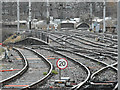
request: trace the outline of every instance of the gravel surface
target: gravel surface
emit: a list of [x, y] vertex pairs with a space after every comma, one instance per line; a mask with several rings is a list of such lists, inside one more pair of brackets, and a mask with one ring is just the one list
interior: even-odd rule
[[[80, 39], [81, 38], [85, 39], [86, 40], [91, 41], [97, 44], [106, 45], [111, 45], [110, 36], [111, 38], [112, 34], [105, 34], [106, 41], [104, 43], [102, 42], [96, 42], [95, 38], [98, 37], [99, 37], [103, 34], [99, 34], [87, 31], [75, 30], [63, 30], [59, 31], [53, 31], [55, 32], [50, 31], [50, 33], [53, 33], [49, 36], [53, 39], [56, 40], [62, 44], [64, 44], [64, 45], [61, 45], [51, 40], [50, 41], [50, 45], [57, 49], [58, 47], [64, 49], [71, 51], [71, 50], [79, 54], [87, 55], [88, 56], [104, 62], [108, 64], [112, 64], [116, 62], [109, 57], [108, 58], [106, 52], [111, 52], [109, 53], [117, 52], [116, 49], [109, 47], [103, 48], [95, 47], [94, 44], [85, 41]], [[31, 52], [30, 51], [21, 49], [21, 50], [25, 55], [29, 62], [30, 66], [29, 70], [19, 79], [18, 79], [14, 82], [13, 82], [9, 84], [27, 85], [40, 79], [43, 77], [44, 77], [43, 72], [48, 72], [48, 68], [46, 64], [37, 56], [35, 55]], [[78, 65], [77, 65], [69, 60], [68, 58], [68, 67], [65, 69], [61, 71], [63, 77], [64, 76], [68, 76], [78, 84], [79, 83], [85, 80], [87, 76], [86, 72]], [[88, 67], [90, 69], [91, 73], [91, 74], [104, 67], [106, 67], [100, 64], [102, 63], [93, 62], [93, 61], [82, 57], [69, 52], [61, 51], [57, 51], [76, 60], [82, 63]], [[103, 72], [98, 75], [95, 76], [94, 80], [103, 81], [117, 81], [117, 73], [112, 69], [110, 68], [103, 71]], [[59, 71], [59, 70], [56, 65], [56, 61], [60, 58], [66, 58], [54, 53], [54, 52], [46, 50], [40, 48], [38, 49], [36, 48], [35, 50], [43, 55], [55, 66], [55, 69], [58, 73]], [[59, 79], [59, 74], [53, 75], [43, 86], [39, 86], [39, 90], [41, 88], [49, 88], [51, 85], [51, 81]], [[69, 36], [72, 35], [77, 36], [73, 38], [73, 39]], [[69, 42], [67, 43], [65, 42], [61, 40], [61, 39], [66, 40]], [[96, 55], [95, 53], [102, 53], [102, 55]], [[79, 47], [70, 44], [73, 44], [81, 46]], [[66, 48], [68, 47], [73, 47], [71, 48]], [[77, 50], [80, 50], [78, 53]], [[106, 55], [106, 57], [102, 56], [105, 55]], [[85, 45], [85, 44], [89, 44], [89, 45]], [[49, 47], [45, 47], [46, 49]], [[87, 52], [85, 48], [87, 48]], [[66, 90], [64, 89], [60, 88], [63, 90]], [[54, 35], [56, 36], [52, 36], [52, 35]], [[90, 46], [90, 45], [92, 45], [94, 46]], [[70, 89], [68, 88], [67, 88], [68, 90]], [[60, 39], [58, 38], [62, 38]], [[65, 44], [66, 46], [64, 46]], [[84, 48], [82, 48], [83, 46]], [[113, 57], [115, 57], [114, 55]], [[76, 38], [77, 37], [79, 38]]]
[[[68, 67], [65, 69], [61, 71], [61, 75], [62, 77], [66, 77], [69, 76], [73, 81], [74, 79], [76, 83], [79, 83], [86, 79], [87, 76], [85, 71], [78, 65], [77, 65], [69, 60], [70, 59], [66, 59], [68, 60]], [[54, 65], [56, 70], [59, 72], [59, 71], [56, 65], [56, 60], [57, 62], [58, 58], [66, 58], [64, 57], [63, 57], [54, 53], [54, 52], [49, 51], [42, 49], [36, 49], [36, 51], [40, 52], [42, 54], [47, 58], [51, 58], [49, 57], [54, 58], [56, 59], [49, 59], [50, 62]], [[59, 79], [59, 75], [58, 74], [54, 76], [50, 79], [53, 80], [58, 80]], [[41, 87], [43, 88], [48, 87], [49, 86], [49, 82], [46, 82], [48, 83], [44, 86]]]
[[29, 68], [27, 72], [21, 77], [14, 82], [9, 83], [9, 85], [28, 85], [32, 84], [32, 83], [37, 81], [38, 80], [39, 80], [44, 77], [43, 72], [48, 72], [49, 69], [45, 62], [40, 58], [32, 52], [28, 50], [22, 49], [19, 50], [24, 54], [27, 59], [29, 64]]
[[[77, 39], [77, 41], [70, 38], [70, 39], [69, 38], [67, 40], [69, 43], [72, 43], [80, 46], [80, 47], [83, 47], [83, 48], [88, 48], [92, 50], [92, 49], [96, 49], [96, 50], [100, 48], [97, 48], [92, 46], [89, 46], [91, 43], [88, 43], [86, 41], [80, 40], [80, 42], [78, 41], [79, 39]], [[107, 57], [104, 58], [104, 59], [101, 59], [101, 57], [104, 57], [104, 56], [98, 56], [97, 54], [96, 57], [95, 57], [94, 53], [92, 54], [95, 58], [99, 59], [100, 61], [104, 61], [105, 63], [112, 64], [115, 63], [116, 61], [112, 60], [111, 58]], [[67, 43], [65, 43], [66, 46], [71, 46], [70, 44]], [[89, 45], [85, 45], [86, 44], [80, 43], [81, 41], [85, 43], [89, 44]], [[91, 56], [91, 53], [88, 53], [88, 56]], [[86, 51], [85, 49], [82, 50]], [[88, 52], [85, 52], [85, 54]], [[103, 55], [104, 55], [104, 52]], [[63, 38], [62, 38], [63, 39]], [[101, 50], [102, 50], [102, 49]], [[94, 52], [94, 51], [93, 51]], [[80, 52], [81, 53], [81, 52]]]
[[[114, 36], [112, 34], [110, 34], [111, 36], [110, 37], [106, 37], [106, 35], [105, 35], [105, 42], [99, 42], [100, 41], [96, 42], [96, 40], [95, 39], [96, 37], [102, 37], [102, 34], [96, 34], [97, 33], [89, 32], [89, 31], [86, 31], [84, 32], [84, 31], [75, 31], [75, 30], [69, 30], [69, 32], [67, 32], [67, 36], [69, 34], [69, 35], [73, 35], [79, 38], [81, 38], [91, 42], [91, 41], [97, 44], [101, 44], [101, 45], [111, 45], [114, 41], [111, 39], [111, 36]], [[53, 34], [57, 35], [58, 37], [60, 37], [60, 35], [65, 35], [66, 33], [61, 31], [61, 34], [57, 32], [52, 34]], [[82, 40], [83, 42], [86, 42]], [[52, 33], [52, 32], [51, 32]], [[88, 43], [88, 42], [87, 43]]]
[[[23, 67], [23, 63], [20, 56], [19, 55], [16, 51], [12, 50], [8, 51], [13, 54], [11, 55], [13, 56], [9, 56], [9, 59], [5, 59], [2, 61], [0, 61], [1, 67], [2, 65], [2, 70], [16, 69], [20, 69], [21, 70]], [[15, 70], [17, 71], [10, 71], [0, 72], [0, 74], [2, 77], [1, 81], [2, 80], [5, 79], [13, 75], [19, 71], [19, 70]]]
[[[100, 73], [103, 75], [97, 75], [99, 76], [95, 78], [101, 80], [99, 81], [104, 81], [105, 77], [107, 79], [105, 80], [111, 81], [115, 81], [118, 79], [116, 78], [117, 76], [116, 72], [111, 69], [108, 70], [110, 71], [106, 70], [105, 71], [104, 73]], [[59, 51], [65, 54], [63, 55], [69, 56], [74, 58], [78, 58], [77, 60], [78, 60], [84, 64], [89, 67], [90, 66], [90, 69], [92, 73], [93, 73], [100, 69], [100, 68], [96, 66], [96, 63], [92, 63], [89, 59], [89, 62], [87, 59], [87, 61], [83, 59], [83, 61], [80, 57], [80, 59], [74, 55], [71, 53], [67, 53], [63, 51], [64, 52], [61, 51]], [[109, 57], [108, 58], [106, 53], [106, 56], [106, 57], [98, 55], [95, 56], [95, 55], [89, 52], [90, 53], [86, 52], [85, 53], [85, 48], [84, 51], [80, 52], [76, 52], [78, 53], [82, 54], [81, 53], [97, 59], [104, 62], [108, 64], [112, 64], [116, 62], [115, 60], [111, 60], [113, 59]], [[95, 49], [100, 51], [99, 48], [94, 48], [96, 47], [91, 48], [91, 46], [85, 45], [84, 44], [74, 40], [70, 38], [69, 38], [66, 40], [70, 43], [72, 43], [80, 46], [89, 48], [90, 49]], [[96, 38], [93, 38], [91, 39], [89, 34], [88, 33], [89, 37], [87, 39], [86, 36], [82, 36], [82, 38], [86, 39], [90, 41], [90, 40], [94, 42], [100, 44], [105, 45], [109, 45], [112, 43], [110, 42], [103, 43], [99, 42], [96, 42], [95, 39]], [[103, 54], [104, 56], [105, 54], [105, 52], [107, 51], [101, 53]], [[72, 46], [69, 44], [67, 44], [67, 46]], [[111, 48], [105, 47], [107, 48], [113, 50]], [[80, 48], [76, 48], [74, 49], [78, 49]], [[58, 36], [60, 36], [59, 33]], [[103, 49], [102, 47], [101, 51]], [[116, 50], [114, 49], [113, 49], [114, 51]], [[114, 58], [116, 57], [114, 56], [113, 56]], [[97, 70], [95, 70], [96, 67]], [[98, 65], [100, 64], [99, 62]], [[82, 42], [84, 42], [83, 40]], [[89, 42], [88, 44], [90, 44]], [[90, 63], [91, 65], [89, 65]], [[102, 65], [101, 67], [103, 67]], [[84, 61], [86, 62], [83, 62]]]
[[93, 73], [102, 68], [103, 67], [105, 66], [100, 64], [101, 63], [91, 61], [91, 60], [84, 58], [74, 54], [68, 52], [60, 51], [58, 51], [64, 53], [66, 55], [71, 57], [76, 60], [80, 62], [88, 67], [89, 67], [89, 68], [91, 72], [92, 73]]
[[[102, 49], [112, 52], [116, 52], [118, 51], [112, 48], [106, 47], [108, 48], [104, 47], [102, 48], [91, 46], [90, 47], [91, 43], [83, 41], [82, 39], [82, 42], [87, 43], [85, 44], [81, 43], [83, 44], [79, 43], [81, 42], [81, 40], [79, 40], [79, 42], [75, 40], [71, 40], [71, 39], [66, 43], [64, 44], [68, 46], [70, 46], [68, 45], [74, 44], [79, 46], [80, 47], [78, 48], [83, 47], [87, 49], [91, 49], [102, 50]], [[56, 35], [52, 36], [54, 35], [50, 36], [53, 38], [57, 38], [59, 36]], [[71, 45], [75, 47], [77, 46]], [[88, 44], [90, 45], [85, 45]], [[61, 38], [61, 40], [62, 40], [62, 39]], [[64, 40], [64, 39], [63, 38], [63, 40]], [[94, 45], [94, 44], [93, 43], [93, 45]]]
[[103, 71], [103, 72], [98, 75], [95, 76], [94, 81], [117, 81], [117, 74], [113, 69], [109, 68]]

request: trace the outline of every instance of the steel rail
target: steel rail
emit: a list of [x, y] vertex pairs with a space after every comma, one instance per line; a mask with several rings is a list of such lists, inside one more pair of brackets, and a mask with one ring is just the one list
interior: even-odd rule
[[22, 75], [28, 70], [29, 66], [28, 62], [26, 58], [21, 52], [21, 51], [18, 50], [20, 49], [14, 48], [12, 49], [16, 50], [23, 59], [22, 58], [24, 65], [24, 67], [18, 72], [10, 77], [8, 77], [8, 78], [1, 81], [0, 80], [0, 85], [3, 86], [5, 86], [3, 85], [18, 78]]
[[48, 64], [50, 68], [48, 74], [46, 76], [35, 82], [34, 82], [28, 86], [21, 89], [22, 90], [26, 90], [32, 88], [37, 88], [38, 85], [40, 85], [47, 80], [48, 80], [48, 77], [49, 79], [52, 75], [53, 66], [50, 61], [47, 60], [44, 56], [32, 49], [26, 47], [24, 48], [33, 52], [37, 55], [41, 57], [46, 63], [47, 61], [47, 65]]
[[57, 51], [50, 49], [48, 49], [41, 47], [40, 48], [51, 51], [62, 56], [67, 58], [72, 61], [80, 65], [87, 73], [88, 74], [86, 79], [82, 82], [77, 85], [74, 86], [70, 89], [75, 89], [76, 87], [81, 86], [86, 83], [89, 79], [91, 74], [90, 75], [90, 70], [87, 68], [89, 67], [87, 67], [83, 64], [76, 60], [72, 59], [72, 58], [61, 53]]

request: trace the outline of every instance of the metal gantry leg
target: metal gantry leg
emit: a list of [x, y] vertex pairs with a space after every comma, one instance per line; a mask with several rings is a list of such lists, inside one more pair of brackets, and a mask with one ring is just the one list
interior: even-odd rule
[[31, 30], [31, 0], [29, 0], [29, 30]]
[[90, 3], [90, 18], [91, 30], [92, 28], [92, 15], [93, 17], [92, 13], [93, 13], [92, 7], [92, 3]]
[[44, 40], [48, 43], [49, 43], [48, 39], [49, 35], [48, 33], [49, 29], [49, 21], [50, 23], [49, 18], [49, 0], [47, 0], [47, 36], [46, 34], [47, 40]]
[[[2, 13], [0, 15], [0, 43], [2, 43]], [[2, 3], [0, 0], [0, 12], [2, 12]]]
[[20, 13], [19, 15], [20, 12], [19, 5], [19, 0], [17, 0], [17, 30], [19, 31], [20, 22], [19, 24], [20, 17]]
[[104, 5], [103, 12], [103, 33], [102, 42], [104, 42], [104, 34], [106, 30], [106, 25], [105, 21], [106, 11], [106, 4], [105, 0], [104, 0], [103, 7]]
[[104, 0], [104, 4], [103, 13], [103, 35], [106, 30], [105, 20], [106, 12], [106, 4], [105, 0]]
[[118, 25], [117, 26], [118, 38], [118, 90], [120, 90], [120, 0], [118, 0], [117, 13], [118, 22], [117, 23]]

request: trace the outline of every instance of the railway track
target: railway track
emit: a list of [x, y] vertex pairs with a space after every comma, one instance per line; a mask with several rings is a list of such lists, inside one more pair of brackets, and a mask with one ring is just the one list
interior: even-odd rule
[[[52, 49], [48, 48], [42, 48], [41, 46], [39, 51], [37, 48], [37, 51], [41, 53], [47, 57], [49, 56], [47, 55], [52, 56], [54, 56], [51, 58], [57, 57], [57, 59], [61, 57], [62, 58], [66, 58], [68, 60], [69, 66], [68, 64], [68, 69], [64, 70], [63, 70], [62, 74], [63, 76], [67, 76], [67, 74], [70, 78], [75, 80], [75, 83], [76, 81], [78, 85], [75, 85], [75, 86], [70, 89], [77, 87], [79, 85], [82, 85], [83, 84], [89, 79], [90, 75], [89, 69], [81, 63], [74, 59], [65, 55], [62, 53], [60, 53]], [[50, 60], [52, 64], [56, 67], [55, 62], [55, 60]], [[59, 79], [57, 78], [58, 76], [55, 78], [53, 79]], [[84, 70], [86, 71], [83, 71]]]
[[22, 75], [27, 71], [28, 67], [28, 63], [25, 57], [24, 56], [18, 49], [14, 48], [13, 49], [17, 51], [22, 59], [24, 67], [23, 65], [23, 67], [20, 71], [9, 77], [5, 79], [0, 81], [0, 86], [1, 88], [6, 84], [12, 81], [16, 80], [16, 78], [20, 77]]
[[93, 43], [93, 44], [98, 45], [98, 44], [102, 46], [110, 48], [116, 49], [118, 48], [114, 45], [117, 45], [117, 41], [116, 41], [111, 38], [104, 37], [104, 43], [102, 42], [101, 44], [101, 41], [97, 41], [98, 37], [100, 39], [99, 37], [103, 38], [101, 37], [103, 36], [90, 36], [92, 35], [85, 36], [81, 36], [77, 34], [77, 36], [75, 33], [75, 37], [77, 37], [86, 41]]
[[[70, 31], [79, 35], [90, 37], [91, 37], [91, 36], [95, 38], [95, 37], [99, 36], [103, 36], [103, 33], [95, 33], [88, 31], [84, 31], [80, 30], [76, 31], [74, 30], [72, 30]], [[117, 34], [111, 34], [113, 33], [110, 34], [104, 33], [105, 39], [108, 39], [106, 40], [113, 38], [113, 39], [117, 39]], [[115, 41], [116, 42], [118, 40], [111, 40], [114, 42]]]
[[[112, 90], [117, 90], [118, 89], [117, 72], [119, 70], [115, 67], [113, 67], [117, 65], [117, 62], [109, 66], [104, 67], [94, 73], [91, 75], [91, 80], [92, 82], [91, 82], [94, 86], [96, 83], [99, 84], [100, 83], [104, 85], [108, 84], [108, 85], [112, 83], [112, 87], [114, 88]], [[97, 81], [97, 82], [94, 82]], [[96, 79], [98, 79], [96, 80]], [[102, 82], [102, 83], [101, 82]]]
[[[97, 46], [92, 43], [90, 43], [88, 41], [87, 42], [85, 40], [83, 41], [83, 40], [79, 40], [74, 38], [73, 42], [74, 41], [74, 43], [76, 42], [77, 43], [77, 45], [70, 42], [72, 40], [68, 41], [62, 38], [59, 38], [62, 42], [65, 42], [71, 45], [73, 45], [79, 47], [80, 48], [82, 47], [82, 48], [88, 49], [89, 48], [90, 49], [91, 48], [91, 49], [96, 49], [96, 47], [97, 47], [97, 51], [98, 49], [100, 50], [103, 49], [112, 53], [114, 53], [117, 54], [117, 50], [111, 48], [101, 47], [101, 45], [97, 44]], [[58, 36], [52, 34], [50, 34], [51, 37], [56, 38], [57, 40]], [[73, 39], [73, 37], [70, 38]], [[79, 44], [81, 44], [81, 46]], [[86, 45], [88, 45], [86, 46]], [[80, 39], [80, 38], [79, 38]], [[81, 43], [82, 43], [82, 44]], [[92, 46], [92, 47], [91, 47]], [[87, 47], [87, 48], [86, 48]]]
[[[109, 83], [110, 81], [117, 82], [117, 78], [116, 77], [117, 77], [117, 69], [115, 67], [112, 66], [115, 66], [118, 63], [112, 64], [110, 67], [109, 65], [106, 65], [106, 67], [104, 65], [99, 65], [102, 64], [101, 62], [98, 61], [98, 63], [96, 63], [91, 60], [91, 61], [85, 59], [85, 60], [80, 57], [79, 57], [80, 59], [77, 59], [77, 61], [78, 61], [84, 64], [84, 65], [86, 65], [87, 67], [89, 67], [90, 70], [91, 72], [91, 77], [93, 77], [97, 73], [97, 74], [100, 75], [100, 74], [98, 74], [98, 72], [104, 71], [104, 70], [107, 71], [102, 76], [99, 76], [99, 78], [101, 79], [101, 78], [106, 76], [106, 78], [109, 78], [107, 79]], [[78, 53], [74, 53], [75, 55], [72, 55], [73, 53], [69, 51], [67, 51], [68, 53], [67, 53], [67, 56], [71, 56], [71, 57], [74, 57], [75, 59], [76, 55], [79, 55], [80, 56]], [[90, 83], [92, 81], [92, 78], [90, 79]], [[109, 69], [109, 68], [112, 68], [112, 70]], [[89, 63], [86, 63], [86, 62], [89, 62]], [[105, 70], [105, 69], [108, 69], [108, 70]], [[106, 76], [106, 75], [109, 75], [109, 76]], [[95, 81], [98, 81], [98, 80], [95, 80]], [[92, 64], [90, 64], [91, 62]], [[96, 77], [98, 79], [98, 77]], [[66, 52], [66, 51], [63, 51]], [[111, 72], [109, 73], [109, 72]], [[114, 73], [114, 72], [116, 72]], [[114, 79], [116, 79], [114, 80]], [[101, 81], [103, 81], [101, 80]], [[108, 83], [106, 82], [106, 83]], [[72, 53], [72, 54], [71, 53]], [[109, 70], [109, 71], [108, 71]], [[114, 72], [113, 71], [114, 71]], [[113, 80], [112, 79], [113, 79]]]
[[[47, 78], [50, 78], [52, 74], [51, 73], [53, 69], [53, 66], [52, 65], [45, 57], [33, 50], [28, 48], [24, 49], [20, 49], [19, 47], [19, 52], [21, 52], [21, 53], [25, 58], [26, 56], [26, 60], [27, 60], [29, 66], [28, 70], [24, 73], [24, 75], [18, 77], [20, 78], [16, 78], [18, 79], [14, 81], [6, 84], [2, 87], [3, 90], [6, 89], [15, 88], [20, 89], [24, 89], [22, 90], [30, 88], [35, 88], [39, 85], [37, 84], [42, 85], [40, 84], [45, 83], [43, 82], [49, 79]], [[46, 71], [49, 73], [45, 76], [43, 75], [43, 71], [44, 72]]]
[[22, 61], [22, 59], [16, 51], [11, 49], [9, 52], [13, 54], [9, 55], [9, 58], [5, 59], [1, 61], [0, 60], [1, 66], [2, 71], [1, 69], [0, 72], [0, 73], [2, 77], [0, 81], [1, 81], [13, 75], [18, 72], [22, 69], [24, 65]]
[[[77, 53], [81, 52], [79, 53], [86, 51], [91, 55], [93, 52], [94, 57], [95, 55], [98, 56], [97, 55], [102, 56], [108, 57], [106, 58], [106, 59], [102, 59], [106, 61], [105, 62], [109, 63], [113, 63], [117, 61], [115, 57], [111, 57], [111, 56], [107, 54], [109, 53], [104, 52], [104, 54], [102, 50], [102, 52], [100, 51], [94, 50], [96, 51], [93, 50], [84, 48], [80, 46], [80, 47], [77, 45], [75, 45], [76, 47], [70, 47], [71, 48], [75, 51], [79, 52]], [[59, 42], [56, 40], [51, 39], [53, 40], [53, 41], [57, 43], [66, 47], [68, 47], [71, 45], [71, 43], [69, 46], [65, 44], [63, 44]], [[114, 56], [116, 54], [114, 53], [110, 55]], [[110, 61], [108, 60], [107, 59], [107, 58], [110, 59], [112, 59]], [[79, 48], [75, 48], [78, 47], [79, 47]], [[100, 57], [97, 57], [97, 59], [98, 58]], [[68, 43], [68, 42], [67, 41], [67, 43]], [[73, 45], [74, 44], [72, 44], [72, 45]]]
[[[108, 55], [109, 54], [109, 57], [111, 54], [112, 56], [117, 56], [117, 53], [113, 53], [113, 52], [108, 52], [109, 51], [103, 50], [104, 48], [101, 49], [101, 51], [100, 50], [99, 51], [97, 49], [95, 50], [95, 49], [88, 49], [88, 48], [84, 48], [84, 49], [86, 49], [86, 50], [92, 50], [92, 51], [94, 50], [95, 52], [106, 54]], [[53, 39], [51, 40], [56, 41], [58, 43], [57, 40], [65, 37], [67, 37], [63, 35], [63, 36], [59, 36], [59, 37], [53, 37], [56, 38], [56, 39], [53, 40]], [[75, 46], [75, 47], [83, 48], [83, 47], [80, 47], [79, 45], [75, 45], [68, 42], [67, 43], [70, 44], [70, 45], [68, 45], [69, 47], [71, 45]], [[77, 42], [74, 39], [72, 43]], [[96, 47], [101, 46], [101, 44], [97, 44], [98, 46]], [[62, 39], [61, 41], [66, 42], [65, 40]], [[61, 43], [59, 42], [60, 45], [62, 45], [63, 43]], [[87, 44], [89, 47], [91, 44]], [[95, 45], [93, 45], [94, 43], [92, 42], [93, 44], [92, 44], [93, 46]], [[67, 46], [67, 45], [63, 45], [63, 46]], [[72, 36], [70, 36], [72, 38]], [[102, 45], [103, 47], [104, 45]], [[107, 47], [105, 47], [106, 49]], [[115, 59], [114, 57], [113, 59]], [[88, 40], [86, 41], [87, 42]], [[59, 37], [61, 37], [59, 38]], [[67, 44], [65, 43], [65, 44]], [[73, 36], [74, 37], [74, 36]], [[69, 38], [69, 37], [68, 37]], [[51, 38], [50, 38], [51, 39]], [[79, 44], [79, 43], [78, 43]], [[86, 43], [85, 44], [86, 44]], [[112, 57], [111, 57], [112, 58]]]
[[[61, 50], [63, 55], [71, 57], [77, 61], [82, 63], [82, 64], [86, 65], [87, 67], [89, 67], [90, 70], [91, 71], [91, 73], [97, 72], [98, 70], [106, 66], [110, 66], [108, 64], [104, 65], [105, 63], [103, 63], [96, 60], [94, 60], [92, 61], [92, 60], [89, 61], [89, 60], [86, 61], [85, 59], [83, 59], [83, 55], [81, 59], [81, 55], [77, 54], [77, 53], [74, 53], [74, 56], [72, 52], [68, 51], [67, 52], [69, 52], [69, 54], [68, 53], [67, 54], [65, 50]], [[91, 59], [91, 58], [89, 58], [89, 57], [87, 58], [88, 59], [88, 58]], [[86, 62], [89, 62], [89, 63], [86, 63]], [[100, 65], [100, 64], [103, 64], [103, 65]], [[96, 64], [95, 62], [97, 62]], [[111, 67], [114, 68], [114, 67]], [[90, 63], [92, 63], [90, 64]], [[94, 67], [92, 68], [92, 67]], [[72, 54], [71, 53], [72, 53]], [[79, 56], [79, 57], [78, 57]], [[76, 58], [76, 59], [75, 59]], [[80, 59], [79, 58], [80, 58]], [[94, 61], [94, 62], [93, 62]], [[80, 88], [80, 87], [79, 88]]]
[[[42, 56], [43, 61], [47, 62], [48, 67], [49, 65], [49, 70], [47, 67], [48, 74], [44, 77], [43, 75], [43, 78], [40, 72], [39, 75], [43, 79], [38, 78], [32, 82], [30, 81], [33, 79], [32, 78], [27, 81], [26, 83], [24, 80], [24, 82], [26, 86], [22, 87], [18, 87], [22, 89], [33, 88], [49, 88], [50, 82], [53, 79], [58, 79], [58, 75], [56, 75], [48, 79], [52, 74], [51, 73], [50, 68], [54, 68], [52, 66], [53, 64], [56, 70], [57, 70], [55, 65], [57, 65], [55, 63], [58, 58], [67, 58], [69, 62], [69, 65], [68, 69], [63, 71], [62, 74], [64, 76], [69, 76], [77, 82], [72, 88], [67, 88], [66, 86], [66, 89], [84, 89], [86, 86], [86, 84], [91, 83], [91, 85], [95, 85], [95, 81], [103, 81], [104, 76], [107, 74], [111, 75], [106, 77], [109, 82], [111, 80], [117, 82], [117, 77], [116, 79], [117, 73], [117, 68], [116, 70], [117, 64], [117, 57], [116, 59], [117, 53], [116, 48], [111, 47], [110, 45], [107, 46], [105, 45], [109, 43], [110, 43], [110, 37], [112, 36], [106, 35], [105, 34], [105, 38], [107, 42], [108, 43], [104, 44], [93, 42], [95, 41], [86, 40], [87, 34], [85, 35], [81, 35], [84, 33], [78, 34], [81, 32], [77, 33], [78, 32], [74, 33], [72, 31], [69, 32], [62, 31], [58, 32], [48, 32], [49, 35], [52, 42], [48, 45], [50, 46], [37, 46], [40, 47], [35, 49], [34, 46], [29, 48], [24, 49], [20, 49], [20, 52], [22, 52], [28, 60], [29, 68], [27, 72], [28, 73], [29, 71], [33, 73], [35, 73], [35, 69], [34, 68], [31, 68], [30, 70], [30, 65], [29, 61], [34, 61], [29, 57], [32, 55], [36, 56], [32, 58], [40, 59]], [[26, 73], [14, 82], [11, 83], [14, 84], [22, 82], [24, 75], [29, 76], [30, 74], [30, 73], [26, 75]], [[118, 83], [115, 84], [117, 85], [114, 85], [113, 89], [116, 90], [118, 86]], [[92, 37], [98, 36], [102, 36], [100, 35], [95, 35], [90, 33]], [[41, 70], [45, 70], [45, 64], [42, 64], [44, 68]], [[37, 64], [41, 65], [40, 64], [35, 62], [35, 63], [37, 67]], [[28, 51], [29, 53], [31, 52], [30, 56], [28, 55]], [[106, 57], [103, 59], [99, 58], [101, 57]], [[4, 89], [6, 89], [6, 85], [4, 85]], [[112, 40], [114, 41], [115, 44], [116, 42], [116, 40]], [[34, 62], [32, 62], [31, 65], [34, 64]], [[84, 37], [79, 37], [80, 35]], [[39, 72], [38, 66], [37, 69]], [[27, 82], [30, 82], [32, 84], [28, 83]], [[36, 77], [38, 76], [36, 73]], [[48, 59], [48, 60], [46, 59], [47, 57]], [[34, 51], [33, 49], [34, 47]]]
[[[81, 48], [85, 50], [90, 51], [99, 52], [97, 53], [93, 53], [97, 55], [100, 53], [103, 53], [103, 56], [105, 53], [105, 55], [114, 60], [117, 61], [117, 59], [112, 57], [108, 54], [111, 54], [109, 53], [104, 50], [105, 51], [100, 51], [94, 50], [83, 48], [78, 46], [79, 48]], [[68, 46], [61, 43], [57, 42], [57, 40], [55, 40], [51, 39], [54, 41], [60, 44], [61, 45], [62, 45], [67, 47]], [[117, 56], [117, 53], [111, 53], [112, 56]], [[76, 41], [71, 42], [74, 43]], [[76, 47], [77, 47], [77, 45], [75, 45]], [[61, 36], [64, 37], [66, 36]], [[72, 43], [71, 45], [73, 45]], [[88, 45], [90, 45], [89, 43]], [[60, 38], [59, 37], [59, 39], [60, 39]], [[65, 44], [66, 44], [66, 43], [65, 42]], [[98, 45], [99, 45], [99, 44], [98, 43]], [[101, 46], [101, 45], [100, 44], [100, 46]], [[106, 46], [106, 48], [107, 48], [107, 47]], [[90, 52], [90, 53], [91, 53], [92, 52]]]
[[[50, 33], [58, 35], [64, 35], [76, 37], [81, 39], [85, 39], [84, 40], [89, 42], [94, 43], [95, 47], [96, 45], [108, 47], [110, 48], [117, 49], [116, 44], [117, 44], [117, 40], [113, 39], [114, 37], [112, 34], [110, 38], [108, 36], [107, 38], [105, 34], [104, 41], [106, 42], [103, 43], [102, 41], [102, 43], [98, 41], [97, 43], [95, 39], [95, 38], [102, 37], [103, 37], [102, 34], [100, 34], [88, 32], [87, 33], [85, 32], [80, 31], [80, 32], [73, 30], [71, 31], [67, 32], [69, 33], [64, 33], [61, 31], [57, 32], [53, 33], [55, 32], [50, 32]], [[65, 32], [65, 31], [64, 30], [64, 32]], [[71, 33], [70, 34], [70, 32], [71, 32]]]
[[[117, 69], [113, 67], [112, 67], [115, 71]], [[63, 38], [65, 36], [60, 37]], [[117, 84], [115, 88], [116, 88], [118, 84]], [[54, 41], [55, 41], [55, 40], [54, 39]], [[71, 51], [71, 53], [72, 53], [72, 52]], [[111, 62], [111, 64], [112, 64], [112, 63]], [[108, 67], [109, 67], [109, 66], [108, 65]], [[116, 77], [116, 76], [115, 75], [115, 77]], [[116, 78], [116, 80], [117, 80], [117, 79]]]

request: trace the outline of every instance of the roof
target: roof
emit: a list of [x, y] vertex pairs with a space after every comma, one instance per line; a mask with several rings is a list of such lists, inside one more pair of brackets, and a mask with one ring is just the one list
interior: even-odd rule
[[76, 28], [79, 28], [80, 25], [85, 24], [89, 26], [90, 25], [84, 22], [83, 22], [78, 24], [77, 23]]
[[[106, 20], [106, 27], [116, 27], [116, 22], [112, 20]], [[101, 22], [101, 26], [103, 23], [104, 22]]]
[[76, 23], [76, 21], [69, 21], [65, 20], [67, 21], [63, 21], [60, 23]]
[[100, 22], [104, 20], [102, 19], [93, 19], [92, 21]]
[[[25, 20], [20, 20], [19, 23], [27, 23], [27, 21]], [[17, 22], [19, 21], [15, 21], [15, 23]]]
[[[100, 18], [96, 17], [91, 21], [102, 22], [104, 20], [102, 19], [98, 19]], [[105, 17], [106, 22], [107, 20], [111, 20], [113, 18], [109, 17]]]

